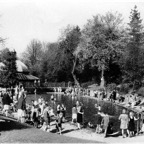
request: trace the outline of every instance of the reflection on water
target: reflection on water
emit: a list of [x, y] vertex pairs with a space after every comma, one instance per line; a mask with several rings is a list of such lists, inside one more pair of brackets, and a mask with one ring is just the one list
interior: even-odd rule
[[[122, 111], [123, 107], [117, 105], [113, 103], [106, 101], [97, 101], [95, 98], [91, 97], [82, 97], [80, 96], [76, 97], [66, 96], [59, 94], [54, 94], [55, 99], [56, 97], [56, 102], [51, 101], [50, 98], [53, 93], [51, 93], [47, 94], [37, 95], [37, 99], [41, 96], [43, 97], [45, 101], [47, 101], [50, 106], [54, 109], [54, 112], [56, 112], [56, 107], [58, 103], [62, 104], [62, 103], [66, 106], [67, 110], [66, 113], [66, 117], [71, 117], [72, 111], [72, 106], [78, 101], [82, 102], [84, 105], [84, 122], [88, 122], [91, 121], [95, 126], [96, 124], [96, 116], [98, 109], [95, 108], [95, 105], [96, 103], [100, 105], [103, 112], [107, 112], [110, 116], [110, 121], [113, 123], [114, 127], [114, 131], [118, 131], [119, 129], [120, 123], [118, 119], [118, 118]], [[35, 96], [33, 95], [28, 95], [27, 98], [27, 102], [30, 103], [32, 99], [33, 101], [35, 98]]]

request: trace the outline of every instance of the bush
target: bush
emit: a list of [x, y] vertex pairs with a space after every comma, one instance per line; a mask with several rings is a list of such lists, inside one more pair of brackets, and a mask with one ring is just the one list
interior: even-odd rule
[[114, 83], [109, 84], [107, 86], [107, 90], [110, 91], [114, 91], [112, 90], [116, 89], [116, 84]]
[[130, 84], [128, 83], [124, 83], [126, 84], [121, 84], [120, 90], [119, 91], [125, 94], [127, 94], [129, 92], [130, 88]]
[[144, 96], [144, 87], [142, 87], [137, 91], [138, 95], [143, 96]]

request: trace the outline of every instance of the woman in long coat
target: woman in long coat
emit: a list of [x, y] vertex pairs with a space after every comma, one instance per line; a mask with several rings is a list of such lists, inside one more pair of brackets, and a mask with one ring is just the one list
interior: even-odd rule
[[126, 115], [126, 111], [127, 110], [123, 109], [122, 113], [119, 117], [120, 122], [121, 120], [120, 128], [122, 131], [122, 135], [124, 139], [125, 135], [124, 131], [127, 131], [128, 127], [128, 125], [129, 119], [127, 113]]
[[26, 96], [24, 93], [25, 92], [22, 92], [18, 100], [18, 106], [17, 104], [18, 113], [17, 111], [18, 115], [18, 121], [23, 122], [25, 116], [26, 104], [26, 100], [25, 102]]
[[128, 123], [129, 136], [130, 137], [134, 136], [135, 126], [135, 120], [139, 120], [134, 117], [134, 113], [132, 112], [130, 112], [129, 115], [129, 125]]
[[83, 122], [83, 116], [84, 112], [83, 109], [82, 104], [79, 104], [77, 107], [77, 123], [78, 129], [81, 129], [81, 125]]

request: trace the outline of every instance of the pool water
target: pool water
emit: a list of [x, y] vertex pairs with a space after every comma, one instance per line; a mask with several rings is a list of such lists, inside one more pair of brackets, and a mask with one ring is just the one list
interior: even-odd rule
[[[123, 107], [120, 106], [115, 104], [108, 101], [98, 101], [96, 98], [92, 97], [86, 97], [78, 96], [76, 97], [66, 96], [62, 94], [49, 93], [48, 94], [36, 95], [28, 95], [26, 101], [27, 99], [27, 103], [31, 103], [31, 99], [32, 100], [38, 99], [41, 95], [43, 97], [45, 101], [47, 101], [50, 106], [54, 109], [54, 112], [56, 112], [56, 108], [58, 103], [61, 104], [63, 103], [66, 107], [66, 118], [71, 119], [72, 112], [72, 108], [74, 104], [78, 101], [82, 102], [84, 106], [84, 122], [90, 122], [95, 125], [96, 125], [96, 117], [98, 110], [99, 109], [95, 108], [95, 104], [99, 104], [101, 106], [101, 110], [104, 112], [107, 112], [110, 116], [110, 121], [113, 125], [113, 130], [115, 131], [119, 131], [120, 129], [120, 120], [119, 122], [118, 118], [122, 111]], [[50, 99], [50, 98], [52, 94], [53, 94], [56, 99], [56, 102], [52, 102]]]

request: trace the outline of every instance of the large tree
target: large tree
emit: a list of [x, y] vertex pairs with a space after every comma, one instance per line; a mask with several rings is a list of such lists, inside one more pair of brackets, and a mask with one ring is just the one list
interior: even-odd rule
[[42, 57], [43, 53], [42, 48], [42, 44], [39, 40], [33, 39], [29, 44], [27, 47], [26, 51], [23, 53], [23, 57], [22, 59], [27, 66], [28, 64], [29, 70], [30, 68], [30, 73], [31, 73], [38, 76], [40, 72], [39, 69], [40, 71], [40, 64]]
[[92, 67], [96, 67], [95, 66], [101, 71], [102, 85], [103, 87], [104, 83], [104, 71], [108, 70], [109, 68], [110, 63], [112, 63], [116, 62], [118, 56], [121, 52], [121, 48], [120, 43], [121, 43], [122, 31], [120, 28], [122, 28], [122, 17], [120, 14], [116, 13], [115, 14], [108, 12], [107, 14], [103, 16], [99, 15], [94, 16], [92, 20], [89, 20], [87, 24], [85, 26], [82, 32], [82, 45], [85, 57], [85, 58], [90, 60], [91, 62]]
[[9, 87], [14, 86], [15, 86], [15, 85], [17, 82], [17, 69], [16, 62], [17, 58], [16, 53], [15, 51], [8, 51], [5, 56], [5, 58], [3, 62], [5, 65], [5, 66], [2, 72], [1, 73], [3, 77], [3, 81], [2, 79], [3, 84]]
[[0, 53], [0, 62], [4, 62], [2, 61], [6, 60], [8, 52], [9, 52], [9, 49], [7, 48], [5, 48], [1, 50]]
[[63, 34], [61, 41], [59, 43], [59, 49], [58, 56], [59, 64], [62, 68], [63, 70], [67, 70], [69, 76], [72, 75], [73, 79], [75, 84], [79, 86], [79, 83], [76, 76], [76, 67], [78, 63], [78, 54], [80, 50], [79, 45], [81, 34], [80, 28], [77, 26], [68, 26], [66, 30], [65, 28], [64, 36]]
[[43, 51], [45, 51], [42, 58], [41, 65], [41, 76], [40, 76], [42, 79], [42, 81], [45, 81], [46, 78], [48, 81], [57, 81], [56, 72], [56, 70], [60, 69], [60, 68], [56, 60], [57, 60], [58, 42], [57, 44], [57, 42], [55, 43], [47, 43], [45, 46], [45, 50]]
[[126, 80], [136, 83], [134, 82], [139, 81], [140, 82], [144, 75], [144, 65], [143, 67], [144, 59], [144, 33], [142, 23], [142, 19], [140, 17], [140, 13], [138, 11], [136, 5], [133, 10], [131, 10], [130, 18], [130, 22], [127, 24], [129, 25], [128, 32], [129, 40], [126, 49], [124, 63], [125, 80]]

